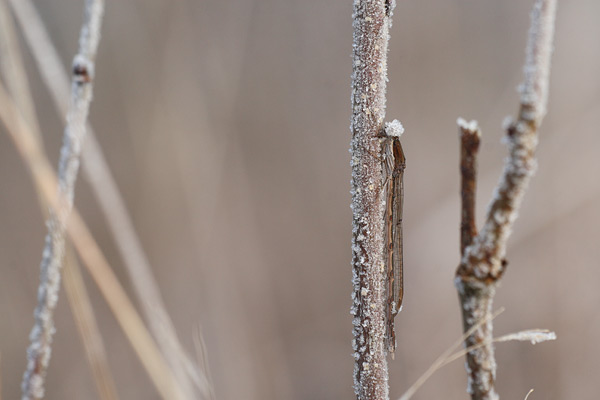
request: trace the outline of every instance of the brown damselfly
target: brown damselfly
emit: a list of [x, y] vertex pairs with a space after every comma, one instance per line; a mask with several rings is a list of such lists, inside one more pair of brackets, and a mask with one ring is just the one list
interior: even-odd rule
[[402, 307], [403, 293], [403, 240], [402, 225], [403, 203], [403, 178], [406, 162], [404, 154], [399, 138], [403, 131], [402, 125], [396, 119], [393, 123], [386, 124], [384, 137], [382, 141], [384, 184], [384, 191], [386, 200], [385, 219], [385, 255], [387, 279], [386, 344], [388, 351], [393, 357], [396, 346], [394, 319]]

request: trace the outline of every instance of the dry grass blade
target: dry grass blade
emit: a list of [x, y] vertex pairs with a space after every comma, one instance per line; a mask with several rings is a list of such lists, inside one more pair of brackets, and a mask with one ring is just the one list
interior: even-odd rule
[[556, 340], [556, 335], [553, 331], [538, 329], [527, 330], [501, 336], [502, 337], [495, 338], [489, 342], [484, 342], [471, 346], [451, 355], [445, 361], [443, 365], [448, 364], [464, 356], [471, 351], [493, 343], [512, 341], [529, 341], [533, 344], [535, 344], [551, 340]]
[[0, 68], [5, 79], [8, 90], [11, 94], [15, 102], [32, 128], [33, 132], [41, 140], [39, 125], [37, 121], [34, 104], [31, 98], [31, 93], [22, 55], [20, 51], [16, 31], [11, 16], [4, 0], [0, 0]]
[[65, 255], [64, 284], [69, 301], [85, 350], [100, 399], [105, 400], [117, 400], [118, 398], [113, 378], [107, 361], [105, 348], [94, 314], [91, 304], [81, 273], [79, 265], [71, 245], [67, 243]]
[[[106, 219], [118, 249], [125, 263], [129, 277], [155, 338], [181, 384], [189, 397], [193, 397], [190, 379], [204, 397], [209, 396], [212, 390], [205, 375], [200, 372], [198, 368], [186, 353], [178, 338], [173, 324], [170, 318], [156, 282], [149, 262], [142, 247], [127, 209], [91, 126], [87, 124], [88, 133], [87, 142], [83, 150], [83, 171], [89, 181]], [[68, 106], [68, 78], [64, 67], [39, 15], [30, 0], [9, 0], [36, 62], [43, 81], [50, 93], [58, 113], [63, 116]]]
[[210, 391], [207, 398], [210, 400], [214, 400], [215, 396], [213, 388], [212, 380], [208, 363], [208, 359], [206, 345], [202, 333], [200, 324], [199, 323], [194, 331], [193, 337], [194, 345], [196, 350], [196, 354], [197, 362], [202, 372], [206, 378], [208, 383], [208, 387]]
[[[68, 233], [88, 270], [98, 285], [103, 295], [160, 394], [166, 399], [186, 399], [179, 387], [137, 312], [129, 299], [82, 219], [76, 210], [73, 210], [66, 228]], [[59, 209], [66, 200], [56, 193], [58, 179], [49, 162], [32, 133], [26, 122], [5, 91], [4, 87], [0, 85], [0, 118], [30, 170], [35, 183], [53, 209]]]
[[424, 383], [439, 369], [444, 365], [447, 358], [454, 352], [456, 348], [460, 346], [468, 336], [472, 334], [479, 326], [492, 320], [504, 312], [505, 308], [501, 308], [488, 318], [482, 319], [475, 324], [454, 343], [435, 360], [432, 364], [403, 395], [398, 400], [409, 400]]
[[[547, 330], [537, 329], [527, 330], [505, 335], [494, 339], [490, 342], [482, 343], [466, 348], [452, 354], [455, 349], [463, 343], [465, 339], [483, 324], [489, 322], [487, 319], [482, 319], [461, 336], [461, 338], [446, 350], [430, 367], [398, 400], [409, 400], [420, 387], [438, 370], [448, 364], [464, 356], [471, 351], [488, 345], [494, 342], [521, 341], [529, 341], [534, 344], [556, 339], [555, 333]], [[505, 310], [502, 308], [494, 313], [491, 317], [490, 321], [494, 319]]]
[[527, 400], [532, 392], [535, 390], [533, 389], [531, 389], [527, 394], [524, 400]]

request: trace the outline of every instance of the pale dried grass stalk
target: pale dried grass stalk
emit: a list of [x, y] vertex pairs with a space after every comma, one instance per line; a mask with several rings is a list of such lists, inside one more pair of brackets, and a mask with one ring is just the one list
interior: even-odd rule
[[[182, 399], [186, 398], [142, 321], [111, 268], [78, 212], [73, 208], [65, 229], [108, 304], [158, 391], [164, 399]], [[56, 193], [58, 179], [51, 165], [20, 112], [9, 98], [2, 85], [0, 85], [0, 117], [31, 173], [37, 187], [53, 210], [63, 209], [67, 201], [62, 192]]]
[[[491, 343], [496, 343], [512, 341], [530, 341], [533, 345], [547, 341], [556, 340], [556, 335], [553, 331], [538, 329], [534, 329], [532, 330], [527, 330], [505, 335], [492, 339]], [[471, 351], [490, 344], [489, 342], [482, 342], [464, 349], [448, 357], [442, 365], [445, 365], [462, 357]]]
[[[505, 258], [506, 244], [528, 183], [535, 170], [536, 165], [534, 154], [538, 140], [537, 132], [546, 111], [551, 52], [552, 48], [556, 7], [556, 0], [536, 0], [533, 10], [526, 55], [524, 84], [520, 87], [521, 101], [518, 119], [507, 124], [507, 134], [506, 139], [509, 151], [504, 170], [488, 209], [485, 223], [480, 233], [473, 232], [474, 236], [466, 241], [470, 244], [463, 249], [461, 262], [458, 268], [455, 283], [458, 290], [462, 308], [464, 330], [468, 331], [475, 323], [490, 314], [497, 283], [505, 270], [507, 264]], [[487, 344], [467, 353], [468, 390], [473, 400], [497, 400], [499, 397], [495, 389], [496, 365], [492, 340], [492, 323], [482, 324], [465, 342], [466, 348], [484, 342]], [[473, 149], [472, 156], [475, 157], [477, 149]], [[461, 130], [464, 134], [466, 126], [461, 126]], [[469, 178], [463, 173], [463, 181]], [[463, 195], [463, 207], [465, 207], [465, 199]]]
[[208, 357], [206, 345], [201, 329], [200, 325], [198, 324], [194, 332], [193, 338], [194, 346], [196, 350], [196, 356], [197, 362], [200, 368], [202, 373], [207, 379], [209, 392], [207, 394], [207, 400], [215, 400], [215, 397], [210, 370], [208, 363]]
[[[490, 343], [482, 343], [454, 352], [464, 341], [471, 334], [482, 325], [489, 322], [486, 318], [473, 325], [470, 330], [464, 333], [460, 338], [437, 358], [434, 362], [398, 400], [410, 400], [419, 388], [437, 371], [446, 365], [462, 357], [469, 352], [488, 344]], [[533, 344], [556, 339], [556, 333], [542, 329], [533, 329], [505, 335], [497, 338], [493, 338], [491, 342], [524, 341], [529, 341]], [[493, 320], [505, 310], [501, 309], [490, 316], [490, 320]]]
[[91, 303], [81, 273], [79, 265], [71, 245], [67, 243], [65, 255], [64, 280], [64, 284], [77, 327], [83, 342], [88, 362], [90, 366], [99, 397], [103, 400], [117, 400], [118, 397], [113, 377], [107, 360], [105, 347], [96, 321]]
[[39, 125], [36, 116], [34, 104], [31, 98], [29, 84], [26, 74], [25, 66], [22, 55], [20, 51], [17, 37], [12, 18], [4, 0], [0, 0], [0, 68], [4, 77], [8, 89], [14, 100], [26, 119], [29, 122], [33, 132], [41, 139]]
[[477, 322], [454, 343], [435, 360], [432, 364], [398, 400], [409, 400], [424, 383], [438, 370], [447, 363], [448, 358], [452, 357], [452, 353], [463, 343], [465, 339], [483, 324], [488, 323], [488, 319], [493, 320], [505, 310], [501, 308], [493, 314]]
[[[150, 327], [163, 353], [189, 398], [197, 397], [193, 387], [196, 387], [202, 397], [211, 397], [212, 389], [206, 375], [202, 373], [186, 352], [180, 342], [161, 295], [150, 265], [135, 230], [133, 223], [92, 128], [88, 123], [87, 128], [88, 132], [86, 144], [83, 149], [83, 171], [91, 186], [108, 223], [109, 228], [126, 267], [131, 282]], [[58, 113], [64, 113], [67, 107], [68, 92], [66, 90], [68, 79], [60, 59], [39, 15], [29, 0], [9, 0], [36, 62], [43, 81], [50, 93]]]

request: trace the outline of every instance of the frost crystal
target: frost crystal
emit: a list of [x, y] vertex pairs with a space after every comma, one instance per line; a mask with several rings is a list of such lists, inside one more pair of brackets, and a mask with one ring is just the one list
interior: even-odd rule
[[396, 119], [393, 120], [393, 121], [385, 123], [385, 132], [387, 136], [398, 137], [400, 137], [404, 132], [404, 128], [400, 121]]
[[506, 335], [496, 339], [495, 341], [499, 342], [512, 341], [530, 341], [534, 345], [543, 342], [553, 340], [557, 338], [555, 333], [547, 330], [541, 330], [535, 329], [533, 330], [528, 330]]
[[478, 132], [479, 130], [478, 122], [476, 120], [466, 121], [466, 120], [462, 118], [458, 118], [457, 120], [457, 124], [461, 130], [467, 131], [470, 132]]

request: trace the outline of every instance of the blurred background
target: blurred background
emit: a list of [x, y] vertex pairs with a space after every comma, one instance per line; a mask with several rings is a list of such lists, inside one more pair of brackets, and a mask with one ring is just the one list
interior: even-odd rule
[[[349, 142], [352, 1], [282, 0], [107, 1], [90, 119], [121, 190], [182, 341], [190, 355], [198, 352], [193, 339], [199, 329], [204, 339], [217, 399], [353, 399], [350, 299], [351, 287], [350, 244], [351, 232]], [[396, 320], [398, 348], [395, 361], [390, 361], [390, 396], [397, 399], [461, 333], [461, 319], [452, 277], [459, 260], [459, 186], [457, 117], [478, 120], [483, 130], [477, 206], [480, 225], [506, 155], [501, 124], [505, 116], [516, 114], [531, 1], [397, 1], [389, 55], [388, 119], [400, 119], [407, 130], [402, 139], [406, 155], [404, 223], [405, 253], [405, 306]], [[494, 322], [497, 335], [534, 327], [555, 330], [559, 340], [532, 346], [528, 343], [498, 344], [498, 391], [505, 399], [521, 399], [533, 387], [532, 399], [596, 398], [598, 388], [600, 319], [597, 314], [600, 276], [600, 156], [600, 46], [600, 2], [593, 0], [559, 1], [548, 114], [541, 128], [538, 155], [539, 169], [528, 190], [508, 248], [509, 266], [494, 304], [507, 310]], [[2, 393], [6, 399], [18, 398], [36, 295], [45, 225], [28, 172], [6, 133], [0, 136], [0, 342]], [[56, 313], [57, 330], [47, 382], [47, 399], [98, 398], [66, 297], [62, 289]], [[89, 276], [84, 272], [121, 399], [158, 398], [135, 354]], [[83, 3], [69, 0], [35, 1], [66, 66], [76, 52]], [[75, 202], [132, 298], [131, 283], [87, 181], [79, 179]], [[21, 41], [48, 154], [56, 166], [64, 123], [57, 115], [25, 43]], [[463, 361], [456, 361], [437, 372], [413, 398], [467, 398]]]

